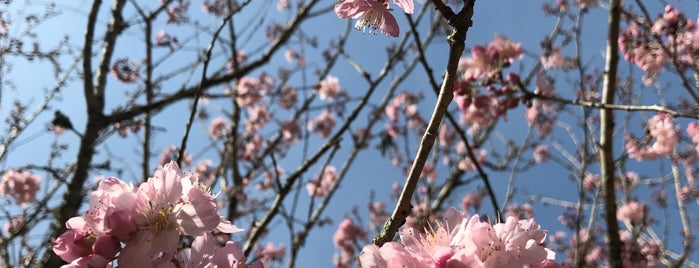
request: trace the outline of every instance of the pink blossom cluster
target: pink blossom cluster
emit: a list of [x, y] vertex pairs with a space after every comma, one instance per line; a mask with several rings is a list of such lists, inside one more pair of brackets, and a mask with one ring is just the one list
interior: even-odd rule
[[[553, 123], [556, 116], [557, 112], [551, 101], [548, 101], [537, 98], [535, 98], [532, 102], [531, 106], [525, 111], [525, 117], [528, 124], [536, 129], [541, 136], [548, 136], [553, 130]], [[536, 89], [534, 93], [543, 96], [554, 96], [554, 82], [546, 76], [546, 72], [542, 71], [537, 74], [536, 83]]]
[[10, 195], [15, 201], [15, 203], [24, 207], [35, 200], [37, 191], [39, 190], [39, 185], [41, 181], [40, 177], [28, 171], [9, 169], [4, 173], [0, 182], [0, 195]]
[[229, 124], [227, 120], [221, 117], [217, 117], [211, 121], [209, 128], [209, 135], [212, 139], [217, 140], [223, 137], [228, 131]]
[[[274, 88], [275, 80], [273, 77], [263, 72], [259, 77], [244, 77], [240, 79], [236, 88], [233, 94], [236, 101], [240, 106], [247, 107], [253, 106], [257, 104]], [[229, 89], [227, 93], [231, 93]]]
[[[231, 233], [242, 231], [219, 215], [214, 197], [197, 182], [197, 178], [191, 174], [182, 173], [176, 163], [172, 162], [156, 169], [154, 176], [136, 188], [117, 178], [111, 177], [101, 181], [97, 189], [89, 195], [89, 208], [80, 216], [72, 218], [66, 223], [67, 231], [58, 237], [53, 243], [53, 251], [65, 261], [70, 263], [67, 267], [112, 267], [115, 263], [122, 267], [201, 267], [210, 263], [218, 264], [222, 267], [245, 267], [245, 259], [239, 247], [231, 242], [226, 242], [222, 248], [212, 236], [212, 232]], [[194, 240], [190, 248], [178, 249], [181, 235], [193, 236]]]
[[479, 216], [475, 215], [468, 219], [460, 212], [450, 208], [446, 213], [443, 221], [438, 223], [436, 228], [429, 228], [422, 234], [415, 228], [404, 228], [400, 233], [401, 242], [389, 242], [380, 247], [372, 244], [364, 247], [359, 257], [361, 267], [561, 267], [553, 261], [555, 254], [543, 245], [547, 233], [532, 219], [520, 220], [514, 217], [508, 217], [505, 223], [499, 223], [492, 225], [487, 222], [481, 222]]
[[337, 230], [333, 235], [333, 242], [335, 246], [341, 249], [341, 255], [336, 258], [336, 267], [350, 267], [350, 262], [353, 256], [359, 240], [364, 241], [366, 240], [367, 236], [366, 232], [358, 226], [349, 218], [345, 218], [340, 223]]
[[648, 205], [642, 202], [635, 201], [631, 201], [624, 204], [618, 208], [616, 216], [618, 220], [623, 221], [627, 221], [634, 224], [643, 224], [647, 223], [647, 217], [649, 213], [649, 209]]
[[327, 76], [324, 80], [320, 81], [320, 82], [317, 88], [320, 100], [330, 99], [328, 100], [334, 100], [338, 98], [342, 92], [337, 77], [331, 76]]
[[399, 116], [405, 116], [407, 123], [407, 127], [410, 129], [416, 129], [421, 134], [426, 125], [425, 121], [419, 113], [418, 108], [419, 102], [423, 97], [409, 92], [405, 92], [397, 95], [389, 102], [385, 109], [385, 113], [389, 121], [386, 127], [387, 132], [391, 137], [396, 138], [401, 134], [399, 130], [401, 128], [398, 124]]
[[[503, 81], [502, 76], [503, 69], [509, 66], [515, 61], [523, 58], [523, 50], [521, 44], [497, 34], [488, 45], [477, 45], [472, 48], [470, 57], [465, 57], [459, 60], [459, 78], [454, 85], [454, 100], [462, 112], [461, 121], [469, 125], [468, 133], [473, 135], [486, 128], [500, 118], [507, 118], [506, 111], [517, 107], [520, 100], [515, 94], [513, 87], [519, 86], [519, 78], [516, 76], [517, 83], [513, 81], [516, 75], [510, 74], [507, 81]], [[488, 91], [484, 93], [479, 92], [481, 87], [485, 87]]]
[[655, 141], [651, 146], [645, 146], [638, 141], [637, 139], [630, 135], [625, 137], [625, 146], [629, 157], [633, 158], [639, 161], [646, 160], [650, 160], [670, 155], [679, 141], [679, 131], [676, 127], [674, 117], [664, 113], [659, 113], [649, 119], [646, 126], [647, 135]]
[[307, 126], [308, 130], [319, 135], [320, 137], [325, 138], [329, 137], [334, 127], [336, 122], [333, 113], [329, 110], [325, 110], [315, 118], [311, 121], [308, 122]]
[[325, 166], [321, 170], [322, 174], [318, 175], [314, 180], [307, 183], [306, 187], [308, 194], [312, 197], [322, 197], [327, 195], [330, 188], [335, 182], [337, 178], [337, 172], [335, 166]]
[[[369, 32], [378, 31], [386, 35], [394, 37], [398, 37], [400, 32], [398, 24], [395, 18], [391, 13], [391, 9], [388, 0], [343, 0], [334, 7], [335, 14], [340, 18], [345, 19], [349, 18], [358, 19], [354, 27], [358, 30], [367, 31], [367, 27]], [[412, 14], [414, 10], [414, 4], [413, 0], [393, 0], [394, 4], [403, 9], [406, 14]]]
[[672, 57], [678, 58], [680, 63], [689, 66], [695, 66], [699, 60], [699, 31], [695, 21], [686, 18], [680, 10], [667, 5], [663, 13], [658, 16], [649, 29], [643, 27], [642, 25], [635, 22], [630, 23], [626, 29], [621, 32], [618, 42], [622, 53], [627, 61], [634, 63], [645, 72], [644, 83], [647, 85], [651, 84], [664, 68], [669, 58], [668, 53], [672, 53]]
[[464, 80], [470, 82], [480, 79], [489, 77], [502, 70], [502, 68], [511, 65], [514, 61], [522, 58], [524, 52], [521, 44], [513, 41], [501, 35], [496, 35], [490, 43], [485, 46], [481, 45], [477, 45], [472, 48], [470, 57], [462, 58], [459, 63], [459, 69], [461, 70]]
[[245, 129], [247, 133], [257, 133], [265, 125], [270, 121], [271, 115], [269, 111], [265, 105], [255, 105], [248, 108], [248, 116], [245, 121]]

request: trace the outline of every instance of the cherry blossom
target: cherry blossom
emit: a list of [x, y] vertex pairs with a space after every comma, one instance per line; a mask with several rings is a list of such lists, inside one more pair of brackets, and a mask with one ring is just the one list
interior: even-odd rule
[[322, 174], [316, 177], [314, 180], [307, 183], [306, 188], [310, 196], [315, 197], [319, 197], [326, 196], [330, 188], [335, 182], [337, 178], [337, 172], [335, 166], [325, 166], [322, 170]]
[[644, 203], [640, 203], [636, 201], [631, 201], [623, 205], [618, 208], [616, 216], [618, 220], [624, 221], [628, 221], [635, 224], [641, 224], [645, 222], [648, 214], [649, 207]]
[[[176, 163], [171, 162], [162, 167], [158, 167], [154, 175], [137, 188], [113, 177], [100, 181], [98, 189], [90, 194], [88, 210], [81, 216], [70, 219], [65, 226], [69, 229], [52, 244], [54, 252], [72, 265], [103, 267], [109, 262], [116, 259], [120, 266], [131, 267], [146, 267], [162, 265], [177, 259], [177, 249], [181, 235], [193, 236], [199, 242], [198, 237], [210, 235], [212, 231], [230, 233], [242, 231], [216, 213], [217, 207], [214, 198], [194, 180], [191, 173], [182, 173]], [[208, 261], [206, 256], [198, 259]]]
[[309, 131], [316, 133], [323, 138], [327, 138], [332, 132], [332, 130], [335, 125], [335, 118], [331, 112], [326, 109], [323, 113], [319, 114], [316, 118], [311, 121], [309, 121], [307, 127]]
[[209, 131], [209, 136], [214, 139], [219, 139], [225, 135], [227, 133], [228, 129], [228, 122], [223, 118], [220, 117], [213, 119], [210, 124]]
[[380, 247], [372, 244], [364, 247], [360, 255], [360, 263], [362, 267], [526, 267], [556, 267], [553, 253], [542, 245], [547, 235], [533, 219], [525, 220], [518, 220], [513, 217], [508, 217], [506, 222], [493, 225], [486, 222], [481, 222], [479, 216], [475, 215], [468, 219], [462, 214], [451, 207], [445, 214], [443, 221], [437, 223], [436, 227], [427, 228], [424, 234], [419, 234], [415, 228], [404, 228], [400, 233], [401, 243], [389, 242]]
[[319, 98], [322, 100], [328, 99], [333, 100], [337, 99], [341, 92], [341, 91], [337, 77], [332, 76], [328, 76], [323, 80], [319, 82], [318, 88]]
[[[355, 26], [356, 29], [366, 31], [366, 28], [369, 28], [369, 32], [379, 30], [384, 34], [394, 37], [399, 37], [399, 27], [395, 18], [388, 9], [388, 4], [387, 0], [345, 0], [334, 6], [334, 10], [337, 16], [343, 19], [350, 18], [357, 19]], [[400, 0], [400, 5], [408, 5], [404, 3], [409, 1]]]
[[31, 202], [35, 200], [37, 191], [39, 190], [39, 185], [42, 179], [37, 175], [35, 175], [28, 171], [9, 169], [4, 173], [1, 181], [0, 182], [0, 195], [10, 195], [19, 206], [26, 207]]

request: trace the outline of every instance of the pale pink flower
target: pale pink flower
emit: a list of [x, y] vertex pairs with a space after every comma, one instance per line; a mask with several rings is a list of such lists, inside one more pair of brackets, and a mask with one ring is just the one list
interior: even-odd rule
[[228, 123], [224, 118], [220, 117], [213, 119], [210, 124], [209, 131], [209, 136], [214, 139], [219, 139], [225, 135], [227, 133], [228, 129]]
[[688, 125], [686, 130], [691, 139], [693, 144], [695, 145], [695, 149], [698, 154], [699, 152], [699, 124], [696, 122], [690, 122]]
[[28, 171], [25, 172], [21, 170], [9, 169], [3, 174], [2, 181], [0, 181], [0, 195], [10, 195], [18, 205], [26, 207], [28, 203], [32, 202], [36, 199], [36, 194], [39, 189], [39, 185], [41, 181], [40, 177]]
[[311, 121], [309, 121], [307, 126], [308, 130], [319, 135], [323, 138], [327, 138], [331, 134], [333, 129], [335, 125], [335, 117], [330, 111], [326, 110]]
[[235, 99], [239, 106], [251, 106], [257, 103], [264, 97], [266, 93], [263, 83], [259, 78], [244, 77], [240, 79], [240, 80], [236, 88], [235, 93]]
[[679, 132], [676, 128], [674, 118], [667, 114], [659, 113], [648, 120], [646, 127], [648, 134], [654, 139], [654, 143], [649, 147], [641, 147], [637, 139], [630, 135], [625, 137], [625, 146], [630, 157], [639, 161], [646, 160], [650, 160], [670, 155], [679, 141]]
[[87, 226], [85, 220], [80, 217], [73, 217], [66, 223], [67, 231], [59, 236], [52, 244], [52, 249], [54, 253], [74, 267], [105, 267], [115, 256], [119, 248], [119, 242], [114, 236], [95, 236]]
[[308, 194], [312, 197], [319, 197], [326, 196], [331, 187], [335, 182], [337, 178], [337, 172], [335, 166], [324, 166], [322, 170], [322, 174], [317, 176], [311, 181], [307, 183], [306, 187]]
[[493, 57], [488, 53], [487, 48], [483, 46], [478, 45], [471, 48], [471, 56], [467, 58], [461, 58], [459, 62], [459, 69], [463, 71], [463, 76], [464, 80], [469, 81], [476, 80], [485, 76], [489, 74], [492, 69]]
[[322, 100], [328, 99], [333, 100], [337, 99], [341, 92], [341, 91], [337, 77], [332, 76], [328, 75], [324, 80], [320, 81], [318, 88], [319, 98]]
[[548, 146], [544, 145], [540, 145], [535, 148], [533, 155], [536, 162], [537, 163], [542, 163], [546, 162], [549, 158], [550, 156], [550, 152]]
[[414, 10], [414, 1], [412, 0], [393, 0], [394, 5], [395, 4], [404, 10], [404, 12], [408, 14], [412, 14]]
[[245, 122], [245, 128], [246, 132], [250, 133], [254, 133], [260, 130], [263, 126], [269, 122], [271, 115], [265, 105], [256, 105], [254, 106], [248, 107], [248, 117]]
[[649, 208], [647, 204], [643, 203], [640, 203], [636, 201], [631, 201], [623, 205], [618, 208], [616, 216], [618, 220], [623, 221], [628, 221], [634, 224], [640, 224], [645, 223]]
[[542, 65], [545, 69], [556, 68], [561, 68], [565, 66], [566, 62], [565, 58], [561, 55], [560, 47], [554, 47], [551, 52], [546, 55], [542, 55], [540, 58], [540, 61]]
[[354, 223], [351, 219], [345, 217], [340, 223], [338, 227], [333, 236], [333, 242], [335, 246], [339, 248], [345, 253], [352, 255], [354, 254], [354, 251], [357, 245], [357, 240], [366, 240], [367, 235], [365, 231]]
[[[337, 16], [343, 19], [350, 18], [357, 19], [355, 26], [356, 29], [366, 31], [366, 28], [369, 28], [369, 32], [379, 30], [384, 34], [394, 37], [398, 37], [399, 33], [399, 28], [395, 18], [388, 9], [388, 2], [385, 0], [345, 0], [334, 6], [334, 10]], [[405, 0], [401, 0], [399, 5], [404, 5], [409, 8]]]
[[128, 241], [119, 256], [119, 264], [128, 267], [139, 267], [150, 263], [157, 265], [168, 261], [176, 255], [180, 234], [195, 236], [200, 236], [216, 229], [226, 229], [234, 231], [238, 231], [237, 227], [223, 221], [217, 210], [216, 202], [208, 192], [192, 184], [191, 175], [182, 173], [176, 163], [171, 162], [157, 169], [153, 177], [139, 186], [134, 203], [134, 221], [139, 225], [139, 234], [132, 240]]
[[258, 261], [249, 266], [246, 265], [246, 259], [242, 250], [235, 242], [230, 241], [226, 241], [224, 246], [220, 247], [213, 235], [207, 232], [204, 236], [196, 236], [192, 243], [191, 248], [187, 248], [179, 252], [177, 258], [182, 266], [180, 267], [187, 268], [224, 267], [247, 268], [263, 268], [263, 264]]
[[499, 58], [503, 60], [507, 64], [511, 63], [522, 58], [523, 56], [523, 49], [521, 43], [517, 43], [505, 37], [500, 35], [496, 35], [493, 39], [488, 45], [488, 50], [494, 50], [495, 54]]

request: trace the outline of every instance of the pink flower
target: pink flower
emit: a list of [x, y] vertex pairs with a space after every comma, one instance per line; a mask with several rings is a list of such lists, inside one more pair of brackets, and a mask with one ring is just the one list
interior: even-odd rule
[[480, 222], [478, 214], [467, 220], [462, 213], [450, 208], [445, 214], [444, 221], [438, 222], [436, 228], [432, 227], [426, 230], [424, 234], [418, 234], [414, 228], [403, 229], [400, 233], [401, 243], [390, 242], [379, 248], [374, 245], [365, 246], [360, 255], [360, 263], [362, 267], [434, 267], [438, 268], [447, 267], [555, 267], [553, 262], [554, 254], [542, 245], [545, 239], [546, 234], [533, 219], [525, 220], [518, 220], [513, 217], [509, 217], [506, 222], [493, 225], [486, 222]]
[[39, 176], [35, 175], [28, 171], [24, 172], [20, 170], [9, 169], [4, 174], [0, 183], [0, 194], [5, 195], [9, 194], [12, 196], [16, 203], [24, 207], [29, 203], [35, 200], [37, 191], [39, 190], [39, 186], [41, 179]]
[[349, 254], [353, 254], [356, 247], [356, 241], [359, 239], [366, 240], [366, 232], [358, 226], [349, 218], [346, 218], [342, 220], [333, 236], [333, 242], [335, 246], [339, 248], [344, 252]]
[[225, 135], [228, 129], [228, 122], [224, 119], [220, 117], [213, 119], [211, 123], [210, 122], [209, 132], [209, 136], [213, 138], [214, 139], [219, 139]]
[[244, 77], [240, 79], [240, 80], [236, 88], [235, 95], [236, 102], [241, 106], [251, 106], [257, 103], [265, 96], [266, 92], [263, 82], [257, 78]]
[[394, 0], [393, 3], [400, 7], [404, 10], [404, 12], [408, 14], [412, 14], [414, 10], [414, 1], [412, 0]]
[[333, 166], [325, 166], [322, 170], [322, 174], [316, 177], [314, 180], [307, 183], [306, 188], [308, 192], [311, 197], [319, 197], [326, 196], [331, 186], [335, 183], [337, 175], [336, 168]]
[[128, 241], [121, 251], [118, 262], [127, 267], [139, 267], [149, 263], [156, 265], [168, 261], [176, 255], [180, 234], [195, 236], [199, 236], [218, 228], [236, 230], [236, 227], [224, 222], [216, 211], [217, 207], [214, 198], [206, 191], [192, 184], [191, 175], [182, 173], [176, 163], [172, 162], [163, 167], [159, 167], [152, 178], [139, 186], [134, 206], [134, 221], [139, 225], [139, 232], [133, 240]]
[[635, 224], [640, 224], [644, 223], [648, 214], [649, 207], [644, 203], [640, 203], [636, 201], [631, 201], [618, 208], [617, 213], [617, 219], [621, 221], [628, 221]]
[[319, 134], [323, 138], [327, 138], [332, 132], [332, 130], [335, 125], [335, 119], [333, 115], [330, 111], [326, 110], [316, 117], [313, 121], [309, 121], [307, 127], [309, 131]]
[[320, 81], [318, 88], [319, 98], [322, 100], [328, 99], [333, 100], [337, 99], [341, 92], [340, 86], [337, 78], [333, 76], [327, 76], [324, 80]]
[[248, 267], [246, 264], [246, 259], [242, 250], [235, 242], [230, 241], [226, 241], [225, 246], [220, 247], [212, 234], [206, 233], [205, 235], [196, 237], [193, 241], [191, 247], [181, 251], [178, 256], [183, 268], [221, 267], [250, 268], [263, 268], [262, 262], [256, 262]]
[[659, 113], [648, 120], [646, 127], [647, 133], [656, 141], [649, 147], [641, 147], [637, 139], [630, 135], [625, 137], [625, 146], [630, 157], [639, 161], [646, 160], [650, 160], [670, 155], [679, 141], [679, 132], [676, 128], [674, 118], [667, 114]]
[[[349, 18], [358, 19], [355, 27], [357, 30], [362, 29], [364, 32], [368, 26], [370, 34], [374, 30], [379, 30], [384, 34], [394, 37], [398, 37], [399, 33], [399, 28], [394, 16], [389, 12], [387, 0], [346, 0], [334, 6], [334, 10], [338, 17], [344, 19]], [[398, 6], [405, 5], [405, 8], [409, 8], [406, 0], [400, 0]]]
[[246, 132], [251, 133], [255, 133], [260, 130], [263, 126], [269, 122], [271, 115], [265, 105], [256, 105], [254, 106], [248, 107], [248, 117], [245, 121], [245, 128]]
[[538, 163], [542, 163], [546, 162], [549, 158], [550, 156], [550, 152], [547, 146], [545, 145], [540, 145], [535, 148], [533, 155], [534, 153], [534, 158], [537, 164]]

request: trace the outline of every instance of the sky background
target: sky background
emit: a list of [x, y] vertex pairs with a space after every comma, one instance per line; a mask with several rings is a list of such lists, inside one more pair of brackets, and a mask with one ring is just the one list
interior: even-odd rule
[[[394, 209], [389, 197], [394, 183], [403, 183], [404, 176], [401, 170], [391, 165], [390, 159], [381, 157], [377, 150], [364, 150], [354, 163], [325, 215], [335, 220], [332, 225], [314, 229], [299, 256], [297, 267], [331, 267], [333, 255], [340, 252], [332, 243], [332, 235], [341, 219], [357, 206], [363, 219], [369, 219], [366, 207], [371, 192], [375, 193], [377, 201], [384, 201], [389, 212]], [[472, 28], [468, 32], [466, 47], [488, 44], [497, 33], [521, 43], [528, 55], [510, 68], [515, 71], [521, 69], [529, 71], [542, 51], [539, 45], [542, 38], [551, 32], [556, 18], [542, 16], [541, 7], [544, 1], [481, 0], [476, 2]], [[31, 163], [45, 163], [51, 143], [56, 142], [70, 144], [60, 163], [70, 163], [76, 154], [78, 138], [71, 134], [56, 137], [45, 129], [52, 119], [53, 112], [41, 116], [27, 129], [0, 168], [4, 169]], [[47, 64], [10, 59], [13, 68], [8, 77], [15, 85], [3, 85], [0, 113], [3, 117], [9, 113], [12, 101], [16, 98], [35, 105], [40, 101], [42, 92], [53, 85], [52, 70]], [[547, 164], [516, 175], [518, 192], [513, 202], [521, 204], [534, 194], [543, 194], [548, 197], [575, 202], [577, 194], [566, 170], [559, 165]], [[81, 45], [85, 22], [91, 1], [84, 0], [57, 4], [62, 14], [37, 28], [42, 46], [51, 47], [65, 35], [71, 36], [73, 45]], [[242, 37], [239, 46], [254, 59], [268, 43], [264, 37], [264, 28], [250, 22], [261, 16], [268, 16], [267, 21], [286, 22], [292, 15], [276, 12], [276, 1], [254, 1], [247, 11], [234, 18]], [[323, 66], [322, 49], [345, 29], [346, 21], [339, 19], [331, 12], [305, 22], [302, 26], [305, 32], [318, 38], [319, 49], [308, 47], [306, 58], [309, 68], [305, 74], [309, 85], [318, 80], [311, 68]], [[346, 50], [368, 72], [376, 74], [385, 63], [385, 46], [398, 40], [386, 36], [352, 31]], [[140, 181], [138, 146], [123, 146], [138, 143], [138, 136], [130, 135], [124, 140], [115, 135], [102, 146], [94, 162], [108, 158], [124, 169], [121, 179]], [[583, 61], [603, 71], [604, 39], [606, 35], [606, 9], [598, 8], [589, 11], [584, 23]], [[152, 151], [157, 154], [169, 145], [179, 145], [189, 113], [188, 102], [181, 102], [160, 112], [154, 119], [157, 126], [167, 130], [156, 135]], [[52, 110], [59, 110], [68, 115], [79, 132], [85, 124], [85, 107], [81, 84], [76, 79], [60, 92], [60, 98], [50, 104]], [[508, 111], [508, 120], [499, 122], [494, 135], [517, 142], [524, 141], [529, 129], [524, 118], [524, 108]], [[425, 119], [429, 118], [435, 98], [421, 69], [417, 67], [397, 91], [420, 91], [427, 97], [421, 102], [420, 112]], [[329, 75], [339, 77], [341, 87], [352, 96], [361, 96], [368, 86], [342, 58]], [[141, 59], [143, 38], [140, 28], [131, 28], [119, 42], [113, 58]], [[214, 151], [205, 149], [210, 144], [204, 130], [209, 126], [195, 124], [194, 133], [188, 144], [188, 151], [198, 157], [193, 160], [216, 159]], [[543, 228], [553, 232], [565, 229], [556, 218], [564, 211], [562, 207], [532, 203], [536, 209], [536, 219]], [[107, 111], [122, 103], [126, 94], [135, 88], [108, 76]], [[427, 51], [437, 77], [443, 72], [448, 48], [442, 36]], [[209, 40], [206, 35], [199, 36], [189, 28], [160, 24], [153, 31], [165, 30], [174, 35], [192, 38], [191, 47], [206, 46]], [[277, 220], [271, 225], [278, 227], [260, 243], [290, 244], [289, 237], [282, 221]], [[491, 172], [489, 176], [501, 203], [504, 198], [509, 172]], [[289, 173], [303, 161], [301, 146], [296, 146], [279, 164]], [[644, 165], [631, 160], [628, 165], [640, 174], [658, 174], [658, 169], [668, 171], [669, 164]], [[42, 0], [14, 3], [18, 12], [32, 12], [42, 10], [47, 3]], [[220, 20], [203, 13], [196, 2], [189, 10], [194, 19], [215, 26]], [[174, 68], [180, 63], [190, 61], [197, 51], [166, 58], [162, 65]], [[293, 68], [294, 64], [283, 59], [283, 51], [271, 59], [270, 72], [275, 73], [277, 67]], [[462, 195], [474, 191], [480, 182], [456, 190], [449, 203], [457, 207]], [[574, 91], [566, 78], [556, 81], [556, 92], [571, 97]], [[213, 101], [205, 105], [212, 110], [211, 119], [215, 118], [217, 109], [230, 110], [229, 101]], [[693, 1], [672, 2], [684, 8], [689, 18], [696, 17], [697, 4]], [[407, 32], [408, 22], [396, 9], [394, 13], [401, 28], [401, 37]], [[570, 148], [570, 142], [558, 128], [553, 136], [565, 147]], [[313, 152], [325, 141], [313, 136], [308, 151]], [[680, 246], [676, 231], [666, 245], [677, 250]], [[648, 0], [653, 15], [662, 10], [662, 4]], [[384, 81], [377, 92], [376, 104], [390, 83]], [[316, 164], [304, 178], [309, 181], [321, 168]], [[108, 19], [108, 10], [103, 7], [99, 22], [103, 26]], [[272, 198], [273, 192], [253, 193], [251, 197]], [[292, 78], [291, 83], [302, 86], [302, 72]], [[493, 211], [485, 201], [480, 213], [492, 215]], [[343, 146], [336, 155], [343, 156], [349, 154], [350, 146]], [[437, 176], [443, 179], [449, 170], [440, 165]], [[630, 123], [642, 135], [640, 120], [636, 119]], [[316, 9], [328, 8], [335, 1], [323, 1]], [[345, 157], [338, 157], [330, 162], [339, 168]], [[154, 57], [166, 57], [168, 49], [160, 49]], [[162, 88], [178, 88], [180, 81], [170, 84], [164, 84]], [[308, 197], [303, 195], [300, 208], [307, 207]], [[623, 64], [623, 72], [640, 71]], [[619, 155], [624, 144], [617, 141], [615, 149]], [[22, 28], [21, 22], [12, 26], [11, 31]], [[493, 138], [492, 148], [503, 148]], [[646, 199], [648, 192], [640, 191], [638, 197]], [[153, 5], [157, 1], [142, 1], [144, 6]], [[126, 14], [135, 14], [128, 3]], [[69, 58], [63, 58], [66, 67], [73, 61]], [[411, 145], [414, 153], [418, 142], [416, 138]], [[684, 130], [688, 121], [678, 120]], [[155, 155], [150, 166], [157, 165], [158, 159]], [[648, 98], [654, 96], [652, 89], [642, 88], [649, 91]], [[44, 180], [41, 187], [47, 187], [51, 182]], [[221, 56], [214, 61], [225, 61], [226, 57]], [[117, 174], [92, 174], [112, 177]], [[234, 240], [242, 241], [244, 237], [234, 236]], [[423, 7], [416, 1], [416, 11]], [[245, 224], [233, 222], [243, 229]], [[273, 129], [265, 128], [263, 132], [269, 133]], [[561, 157], [560, 153], [553, 152], [554, 157]], [[670, 226], [680, 226], [677, 220]], [[311, 117], [321, 112], [319, 108]], [[318, 107], [324, 104], [316, 100]], [[367, 118], [366, 112], [359, 118]], [[54, 205], [61, 200], [57, 196]]]

